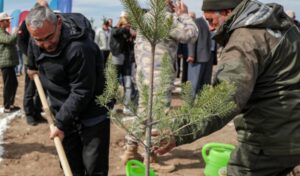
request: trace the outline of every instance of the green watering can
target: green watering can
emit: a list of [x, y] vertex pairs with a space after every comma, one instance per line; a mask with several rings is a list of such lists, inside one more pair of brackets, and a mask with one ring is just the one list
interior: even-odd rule
[[[144, 164], [139, 161], [135, 160], [129, 160], [126, 164], [126, 176], [144, 176], [145, 174], [145, 168]], [[155, 176], [155, 174], [153, 170], [151, 168], [150, 170], [150, 176]]]
[[202, 156], [204, 160], [206, 165], [204, 171], [204, 175], [207, 176], [222, 176], [226, 175], [226, 169], [232, 150], [234, 150], [235, 146], [229, 144], [215, 143], [209, 143], [205, 145], [204, 145], [202, 149]]

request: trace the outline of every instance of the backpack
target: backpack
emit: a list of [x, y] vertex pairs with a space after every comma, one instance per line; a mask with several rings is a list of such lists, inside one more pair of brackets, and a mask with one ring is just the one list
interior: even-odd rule
[[[94, 31], [90, 22], [85, 16], [79, 13], [62, 13], [58, 14], [61, 15], [64, 23], [65, 24], [71, 27], [71, 30], [74, 26], [78, 30], [79, 27], [81, 31], [82, 29], [83, 31], [83, 35], [88, 37], [89, 38], [94, 41], [95, 35], [95, 31]], [[73, 32], [77, 32], [75, 31], [70, 31]]]

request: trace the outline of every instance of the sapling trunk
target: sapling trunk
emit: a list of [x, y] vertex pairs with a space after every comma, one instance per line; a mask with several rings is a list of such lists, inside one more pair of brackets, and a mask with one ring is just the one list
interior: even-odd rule
[[151, 54], [152, 52], [150, 71], [150, 87], [149, 92], [148, 111], [146, 128], [146, 136], [145, 136], [147, 144], [146, 145], [145, 149], [146, 153], [145, 162], [146, 167], [145, 174], [147, 176], [149, 176], [150, 170], [150, 164], [151, 146], [151, 135], [152, 127], [153, 115], [152, 111], [153, 107], [153, 98], [154, 80], [154, 71], [155, 53], [155, 44], [152, 44], [151, 47]]

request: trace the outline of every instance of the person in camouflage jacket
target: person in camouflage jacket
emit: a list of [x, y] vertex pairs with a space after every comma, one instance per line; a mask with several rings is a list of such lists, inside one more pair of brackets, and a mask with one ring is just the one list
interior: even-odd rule
[[18, 35], [14, 34], [10, 35], [6, 30], [10, 25], [10, 21], [11, 17], [6, 14], [8, 13], [2, 12], [4, 13], [0, 13], [0, 66], [2, 74], [4, 86], [3, 87], [4, 114], [5, 113], [7, 113], [20, 109], [19, 107], [15, 106], [14, 107], [14, 102], [17, 88], [18, 84], [14, 67], [19, 64], [19, 63], [16, 46], [17, 36]]
[[[177, 51], [179, 43], [184, 43], [195, 42], [198, 36], [198, 29], [193, 19], [188, 15], [188, 11], [186, 5], [182, 3], [176, 7], [176, 12], [175, 14], [173, 2], [169, 0], [166, 0], [167, 5], [168, 9], [166, 16], [168, 18], [173, 18], [173, 27], [170, 33], [168, 38], [162, 41], [156, 45], [154, 69], [154, 86], [153, 95], [157, 94], [160, 82], [159, 82], [161, 71], [161, 64], [162, 60], [166, 54], [171, 58], [171, 63], [173, 67], [177, 60]], [[149, 42], [138, 32], [136, 39], [135, 48], [135, 57], [137, 69], [136, 70], [136, 75], [137, 87], [139, 91], [142, 89], [142, 85], [149, 85], [150, 81], [151, 49]], [[129, 135], [126, 136], [127, 142], [127, 150], [121, 158], [125, 164], [128, 159], [141, 159], [141, 156], [137, 154], [137, 142], [134, 138]], [[174, 66], [173, 72], [170, 76], [172, 82], [167, 89], [169, 96], [166, 97], [165, 103], [166, 107], [166, 111], [169, 109], [171, 100], [171, 92], [176, 75]], [[138, 108], [138, 114], [144, 110], [140, 104], [141, 100], [140, 98]], [[137, 127], [136, 131], [140, 133], [143, 131], [143, 126], [141, 123], [141, 127]], [[140, 79], [141, 74], [144, 78]], [[149, 16], [149, 13], [144, 14]]]
[[[224, 47], [221, 53], [214, 83], [217, 84], [222, 81], [226, 81], [232, 83], [237, 87], [231, 99], [237, 104], [232, 114], [225, 117], [213, 117], [202, 122], [203, 128], [194, 135], [187, 136], [182, 140], [173, 140], [167, 144], [156, 149], [155, 153], [160, 154], [167, 152], [175, 146], [191, 142], [202, 137], [210, 134], [220, 129], [233, 119], [237, 133], [239, 144], [233, 152], [230, 159], [227, 169], [229, 175], [237, 176], [280, 175], [286, 175], [293, 170], [294, 167], [300, 164], [300, 80], [300, 32], [283, 10], [283, 7], [277, 4], [264, 4], [255, 0], [230, 0], [226, 1], [212, 0], [204, 0], [202, 10], [211, 27], [217, 29], [215, 37], [216, 41]], [[188, 128], [185, 134], [193, 134], [194, 128]]]
[[[191, 43], [195, 42], [198, 36], [198, 29], [193, 19], [188, 15], [186, 6], [184, 5], [185, 8], [183, 12], [178, 13], [173, 13], [171, 5], [170, 4], [166, 17], [173, 18], [173, 28], [170, 33], [170, 37], [168, 39], [164, 40], [157, 44], [156, 48], [154, 66], [154, 95], [159, 87], [159, 83], [161, 68], [161, 64], [163, 57], [167, 54], [171, 58], [172, 66], [175, 66], [176, 64], [178, 44], [181, 43]], [[150, 43], [141, 35], [138, 33], [136, 40], [135, 49], [135, 56], [137, 68], [137, 72], [136, 77], [138, 88], [140, 90], [142, 84], [149, 85], [150, 83], [150, 68], [149, 68], [151, 61], [151, 56], [152, 56]], [[168, 95], [166, 102], [166, 109], [170, 106], [171, 97]], [[175, 67], [172, 75], [170, 75], [172, 80], [175, 80]], [[173, 84], [170, 84], [168, 88], [170, 95]], [[143, 82], [139, 82], [141, 74], [142, 73], [143, 78]], [[171, 3], [171, 0], [166, 2]]]

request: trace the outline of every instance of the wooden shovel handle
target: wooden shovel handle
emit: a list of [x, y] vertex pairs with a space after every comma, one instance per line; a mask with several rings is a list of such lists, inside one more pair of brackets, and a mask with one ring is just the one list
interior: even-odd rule
[[[51, 111], [50, 110], [41, 82], [38, 75], [36, 74], [33, 76], [36, 87], [42, 104], [44, 112], [45, 112], [47, 121], [48, 121], [51, 132], [55, 126], [54, 125], [54, 117]], [[54, 137], [54, 142], [63, 170], [65, 176], [72, 176], [72, 173], [65, 153], [60, 139], [58, 138], [60, 137]]]

